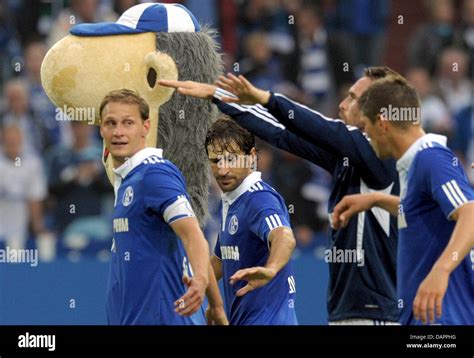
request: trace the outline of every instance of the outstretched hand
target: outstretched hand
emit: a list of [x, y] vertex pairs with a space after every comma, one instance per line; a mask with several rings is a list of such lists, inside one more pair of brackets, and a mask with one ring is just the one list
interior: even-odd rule
[[230, 279], [230, 284], [233, 285], [240, 280], [244, 280], [248, 282], [247, 285], [237, 291], [236, 295], [239, 297], [244, 295], [249, 292], [255, 289], [263, 286], [270, 282], [276, 274], [276, 272], [274, 269], [263, 267], [253, 267], [245, 269], [239, 270], [232, 275]]
[[191, 96], [204, 99], [212, 99], [213, 96], [216, 89], [216, 86], [204, 83], [201, 83], [193, 81], [181, 81], [167, 80], [162, 79], [158, 83], [163, 86], [177, 89], [178, 93], [185, 95]]
[[250, 105], [259, 104], [263, 105], [267, 104], [270, 97], [270, 92], [262, 90], [254, 86], [242, 75], [236, 76], [232, 74], [228, 73], [227, 76], [219, 76], [219, 78], [216, 82], [216, 85], [225, 90], [233, 94], [238, 98], [226, 97], [221, 100], [228, 103], [234, 103]]

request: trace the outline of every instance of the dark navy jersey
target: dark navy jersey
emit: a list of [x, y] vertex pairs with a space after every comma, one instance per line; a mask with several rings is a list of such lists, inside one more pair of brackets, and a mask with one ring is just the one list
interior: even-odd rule
[[241, 297], [236, 297], [236, 292], [247, 284], [246, 280], [239, 281], [231, 286], [229, 282], [232, 275], [239, 270], [259, 266], [265, 266], [270, 254], [270, 245], [269, 238], [271, 231], [279, 227], [290, 227], [288, 213], [283, 198], [271, 187], [261, 180], [260, 172], [254, 172], [244, 179], [240, 186], [233, 191], [224, 194], [220, 209], [221, 220], [218, 240], [215, 249], [215, 254], [222, 262], [222, 275], [224, 291], [224, 298], [228, 318], [231, 325], [297, 325], [295, 310], [295, 293], [296, 289], [291, 262], [284, 266], [269, 283], [248, 293]]
[[179, 219], [193, 215], [189, 203], [184, 179], [177, 167], [161, 157], [161, 150], [154, 148], [145, 148], [137, 153], [119, 168], [115, 170], [115, 180], [116, 200], [113, 217], [113, 239], [111, 265], [107, 293], [107, 314], [109, 324], [116, 325], [188, 325], [205, 323], [203, 311], [199, 311], [191, 317], [183, 317], [174, 312], [174, 302], [185, 293], [186, 288], [182, 282], [183, 275], [191, 275], [192, 271], [180, 240], [169, 225]]
[[[272, 93], [268, 104], [251, 106], [224, 103], [220, 99], [226, 92], [218, 88], [214, 96], [214, 101], [221, 111], [235, 119], [239, 124], [262, 139], [279, 148], [299, 156], [325, 169], [332, 174], [332, 189], [328, 205], [328, 212], [332, 213], [334, 206], [346, 195], [369, 192], [375, 190], [395, 195], [399, 194], [398, 177], [393, 159], [382, 161], [378, 159], [367, 138], [358, 128], [346, 125], [342, 120], [330, 119], [317, 112], [290, 100], [282, 95]], [[330, 321], [358, 318], [397, 321], [399, 316], [396, 289], [396, 265], [397, 235], [396, 218], [391, 218], [387, 211], [377, 208], [369, 210], [351, 218], [346, 228], [330, 231], [328, 249], [329, 266], [328, 309]], [[356, 258], [351, 262], [340, 262], [340, 256]]]
[[[398, 162], [397, 166], [401, 173], [401, 208], [399, 216], [398, 280], [397, 285], [398, 293], [403, 305], [400, 321], [403, 324], [422, 324], [413, 317], [413, 304], [418, 288], [446, 247], [452, 235], [456, 222], [450, 219], [456, 209], [469, 202], [474, 202], [474, 191], [469, 184], [461, 163], [448, 148], [441, 144], [438, 135], [425, 135], [412, 145]], [[467, 255], [455, 270], [451, 273], [447, 290], [443, 300], [442, 317], [435, 323], [451, 325], [457, 324], [466, 325], [474, 325], [474, 275], [473, 250], [471, 255]]]

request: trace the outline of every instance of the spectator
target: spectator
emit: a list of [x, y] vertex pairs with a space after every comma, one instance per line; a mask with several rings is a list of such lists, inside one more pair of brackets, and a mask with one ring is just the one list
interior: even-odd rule
[[427, 70], [423, 68], [412, 68], [407, 73], [406, 77], [416, 88], [420, 97], [421, 103], [421, 123], [424, 130], [428, 133], [435, 133], [447, 135], [448, 137], [452, 137], [453, 125], [453, 121], [450, 112], [446, 105], [434, 92], [431, 79]]
[[441, 54], [437, 71], [437, 85], [441, 94], [446, 102], [452, 114], [455, 115], [467, 107], [471, 105], [473, 96], [473, 86], [468, 76], [468, 56], [462, 49], [450, 47], [445, 49]]
[[297, 24], [298, 30], [300, 58], [299, 66], [299, 81], [303, 90], [309, 95], [313, 97], [313, 105], [317, 106], [322, 112], [329, 112], [334, 103], [333, 96], [343, 84], [353, 80], [353, 71], [351, 65], [350, 50], [346, 47], [335, 37], [329, 36], [325, 29], [321, 14], [317, 8], [306, 4], [300, 11], [297, 16]]
[[0, 117], [0, 126], [3, 126], [11, 124], [19, 126], [24, 138], [24, 152], [39, 155], [42, 151], [44, 147], [44, 139], [46, 138], [45, 129], [33, 111], [30, 105], [30, 100], [26, 83], [22, 80], [18, 79], [14, 79], [7, 82], [4, 91], [4, 95], [6, 100], [6, 104], [2, 114]]
[[424, 67], [432, 74], [434, 74], [439, 55], [443, 49], [454, 44], [456, 40], [455, 28], [453, 24], [454, 18], [454, 6], [452, 0], [425, 0], [424, 4], [429, 13], [430, 19], [428, 23], [420, 24], [409, 44], [408, 54], [410, 67]]
[[30, 222], [33, 233], [37, 235], [44, 233], [44, 226], [42, 202], [46, 196], [46, 180], [42, 168], [42, 164], [40, 160], [30, 153], [25, 153], [23, 149], [24, 137], [20, 126], [13, 124], [3, 126], [2, 133], [3, 148], [0, 154], [0, 171], [2, 178], [0, 182], [0, 238], [9, 247], [13, 249], [24, 249], [28, 236], [28, 226]]
[[47, 169], [49, 190], [54, 202], [54, 220], [53, 229], [61, 236], [69, 225], [76, 219], [104, 214], [103, 205], [106, 194], [111, 193], [112, 188], [104, 172], [100, 159], [102, 151], [100, 144], [92, 141], [92, 131], [93, 127], [83, 122], [72, 122], [73, 143], [69, 146], [61, 145], [51, 148], [47, 155]]

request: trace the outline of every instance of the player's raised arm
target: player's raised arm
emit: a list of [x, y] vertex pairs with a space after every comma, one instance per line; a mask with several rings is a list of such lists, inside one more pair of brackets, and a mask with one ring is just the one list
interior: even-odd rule
[[[174, 88], [181, 94], [198, 98], [211, 100], [217, 88], [215, 85], [214, 85], [192, 81], [181, 81], [167, 80], [161, 79], [158, 83], [163, 86], [167, 87]], [[231, 97], [225, 97], [226, 100], [235, 100]]]
[[242, 296], [255, 289], [263, 286], [269, 283], [282, 268], [287, 264], [296, 245], [296, 242], [291, 229], [285, 226], [281, 226], [271, 231], [268, 239], [271, 245], [270, 250], [270, 254], [265, 266], [253, 267], [239, 270], [232, 275], [230, 279], [230, 283], [231, 285], [240, 280], [244, 280], [248, 282], [247, 285], [237, 291], [236, 296]]
[[[255, 104], [265, 103], [265, 94], [269, 92], [258, 89], [253, 86], [245, 79], [246, 83], [253, 88], [249, 93], [241, 91], [242, 100], [236, 98], [234, 93], [223, 90], [219, 87], [213, 85], [191, 81], [182, 81], [160, 80], [158, 84], [168, 87], [176, 88], [180, 94], [192, 96], [197, 98], [208, 99], [213, 98], [214, 102], [222, 112], [236, 120], [238, 124], [272, 145], [296, 155], [305, 158], [331, 172], [333, 171], [336, 160], [334, 154], [329, 151], [325, 150], [314, 144], [299, 137], [287, 129], [274, 118], [264, 107], [254, 108], [247, 108], [239, 104]], [[226, 88], [230, 88], [224, 84], [226, 77], [220, 76], [217, 83]]]

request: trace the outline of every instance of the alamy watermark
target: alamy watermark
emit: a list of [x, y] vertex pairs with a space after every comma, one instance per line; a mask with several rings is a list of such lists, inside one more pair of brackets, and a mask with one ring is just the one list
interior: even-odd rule
[[354, 263], [360, 267], [364, 266], [365, 262], [365, 254], [363, 249], [337, 249], [336, 247], [332, 247], [332, 249], [325, 250], [324, 254], [325, 258], [325, 262], [330, 263]]
[[85, 122], [92, 126], [95, 123], [96, 111], [95, 107], [69, 107], [65, 105], [62, 108], [58, 106], [55, 110], [55, 117], [56, 121], [68, 121]]
[[38, 264], [38, 249], [14, 249], [7, 246], [5, 249], [0, 249], [0, 263], [28, 263], [32, 267], [36, 267]]
[[257, 156], [249, 154], [250, 155], [225, 154], [227, 155], [217, 155], [217, 164], [218, 168], [244, 169], [244, 168], [256, 170]]
[[419, 124], [421, 119], [421, 107], [395, 107], [390, 104], [388, 107], [382, 107], [380, 110], [381, 119], [388, 121], [396, 121], [411, 122], [414, 124]]

